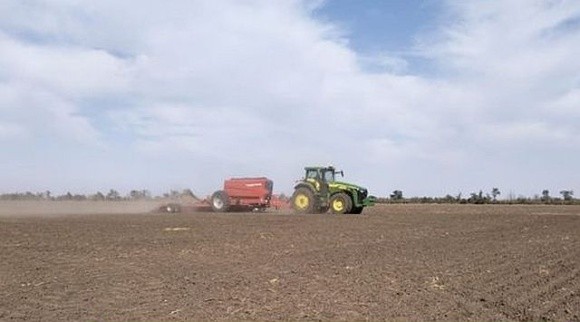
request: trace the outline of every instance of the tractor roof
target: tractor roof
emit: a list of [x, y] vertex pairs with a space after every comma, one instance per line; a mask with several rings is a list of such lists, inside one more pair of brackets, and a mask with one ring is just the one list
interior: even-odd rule
[[309, 166], [305, 167], [305, 170], [317, 170], [324, 169], [332, 170], [336, 169], [332, 166]]

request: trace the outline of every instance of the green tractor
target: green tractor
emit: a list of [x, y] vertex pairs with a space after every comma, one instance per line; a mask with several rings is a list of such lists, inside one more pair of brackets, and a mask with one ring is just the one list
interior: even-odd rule
[[366, 206], [373, 206], [376, 200], [375, 196], [368, 196], [367, 189], [353, 184], [337, 181], [335, 177], [339, 174], [344, 177], [343, 171], [337, 171], [333, 166], [327, 167], [305, 167], [306, 174], [304, 178], [297, 183], [291, 201], [293, 209], [299, 213], [325, 213], [329, 210], [335, 214], [360, 214]]

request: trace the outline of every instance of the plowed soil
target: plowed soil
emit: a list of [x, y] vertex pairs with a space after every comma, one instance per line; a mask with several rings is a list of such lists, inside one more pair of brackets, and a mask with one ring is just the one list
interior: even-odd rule
[[110, 214], [46, 216], [0, 216], [0, 320], [143, 320], [487, 320], [580, 320], [580, 206], [541, 206], [383, 205], [366, 209], [362, 215], [293, 215], [288, 213], [184, 214]]

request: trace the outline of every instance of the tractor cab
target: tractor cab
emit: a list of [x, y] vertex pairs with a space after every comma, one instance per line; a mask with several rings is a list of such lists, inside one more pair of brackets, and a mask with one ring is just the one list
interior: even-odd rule
[[322, 204], [327, 203], [323, 200], [330, 198], [331, 186], [336, 182], [336, 175], [339, 174], [342, 176], [344, 175], [343, 171], [337, 171], [332, 165], [327, 167], [306, 167], [305, 170], [306, 171], [305, 178], [303, 181], [311, 184], [312, 188], [314, 188], [314, 192], [322, 195]]
[[306, 180], [311, 179], [316, 180], [320, 180], [324, 182], [329, 183], [336, 181], [336, 175], [339, 174], [344, 177], [344, 171], [337, 171], [334, 167], [330, 166], [330, 167], [305, 167], [306, 172], [305, 176]]
[[334, 172], [329, 171], [325, 168], [319, 167], [306, 167], [305, 169], [306, 173], [303, 182], [309, 184], [315, 194], [322, 194], [324, 199], [328, 197], [329, 187], [329, 182], [334, 182]]

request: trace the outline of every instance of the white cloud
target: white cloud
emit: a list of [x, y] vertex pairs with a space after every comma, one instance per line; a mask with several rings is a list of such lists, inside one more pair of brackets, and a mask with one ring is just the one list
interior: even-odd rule
[[26, 131], [19, 125], [18, 124], [4, 123], [0, 123], [0, 140], [4, 140], [18, 138], [26, 135]]
[[545, 113], [553, 113], [561, 117], [571, 118], [578, 119], [580, 116], [580, 87], [568, 91], [555, 100], [548, 102], [545, 108]]
[[495, 124], [487, 126], [481, 128], [481, 136], [491, 140], [491, 144], [502, 144], [503, 141], [507, 141], [510, 144], [517, 144], [535, 142], [533, 141], [539, 142], [543, 145], [547, 144], [570, 143], [566, 141], [571, 137], [572, 133], [568, 132], [567, 129], [542, 122], [532, 123], [534, 122], [515, 122], [517, 123], [499, 124]]
[[25, 44], [6, 37], [0, 33], [0, 46], [4, 49], [0, 61], [5, 77], [12, 82], [21, 82], [32, 86], [36, 86], [67, 95], [72, 98], [105, 95], [122, 91], [127, 88], [127, 80], [128, 66], [118, 59], [101, 50], [86, 48], [74, 48], [55, 46], [44, 46]]
[[30, 145], [30, 140], [51, 138], [55, 141], [70, 142], [76, 142], [84, 145], [99, 146], [99, 133], [91, 124], [88, 119], [78, 114], [78, 108], [74, 105], [74, 101], [69, 100], [41, 87], [19, 81], [14, 83], [0, 84], [0, 118], [11, 123], [10, 129], [11, 139], [16, 142], [23, 140]]
[[[578, 109], [580, 32], [571, 21], [580, 17], [580, 5], [573, 1], [473, 1], [466, 3], [446, 2], [452, 22], [423, 37], [417, 50], [439, 67], [437, 75], [408, 75], [408, 61], [392, 55], [371, 58], [373, 64], [382, 64], [385, 70], [369, 72], [361, 66], [370, 56], [355, 52], [332, 24], [316, 21], [310, 13], [321, 1], [176, 1], [169, 3], [154, 1], [45, 1], [30, 2], [11, 1], [0, 4], [0, 137], [32, 140], [54, 136], [57, 142], [83, 142], [81, 150], [104, 149], [119, 159], [138, 160], [147, 167], [144, 183], [173, 184], [181, 178], [205, 192], [213, 188], [213, 178], [241, 174], [262, 174], [274, 177], [280, 190], [288, 191], [304, 164], [332, 163], [343, 166], [380, 195], [403, 187], [410, 194], [427, 194], [446, 189], [479, 189], [500, 179], [488, 173], [472, 174], [472, 167], [513, 170], [514, 189], [529, 188], [517, 166], [521, 153], [533, 153], [578, 135]], [[557, 156], [580, 161], [579, 148], [561, 144], [545, 164], [561, 161]], [[130, 172], [134, 181], [140, 174], [120, 161], [115, 172]], [[68, 157], [71, 172], [80, 171], [83, 160]], [[167, 161], [180, 174], [166, 183]], [[538, 179], [541, 185], [552, 185], [555, 181], [546, 176]], [[110, 175], [111, 186], [119, 185], [120, 175]], [[509, 149], [517, 143], [517, 151]]]

